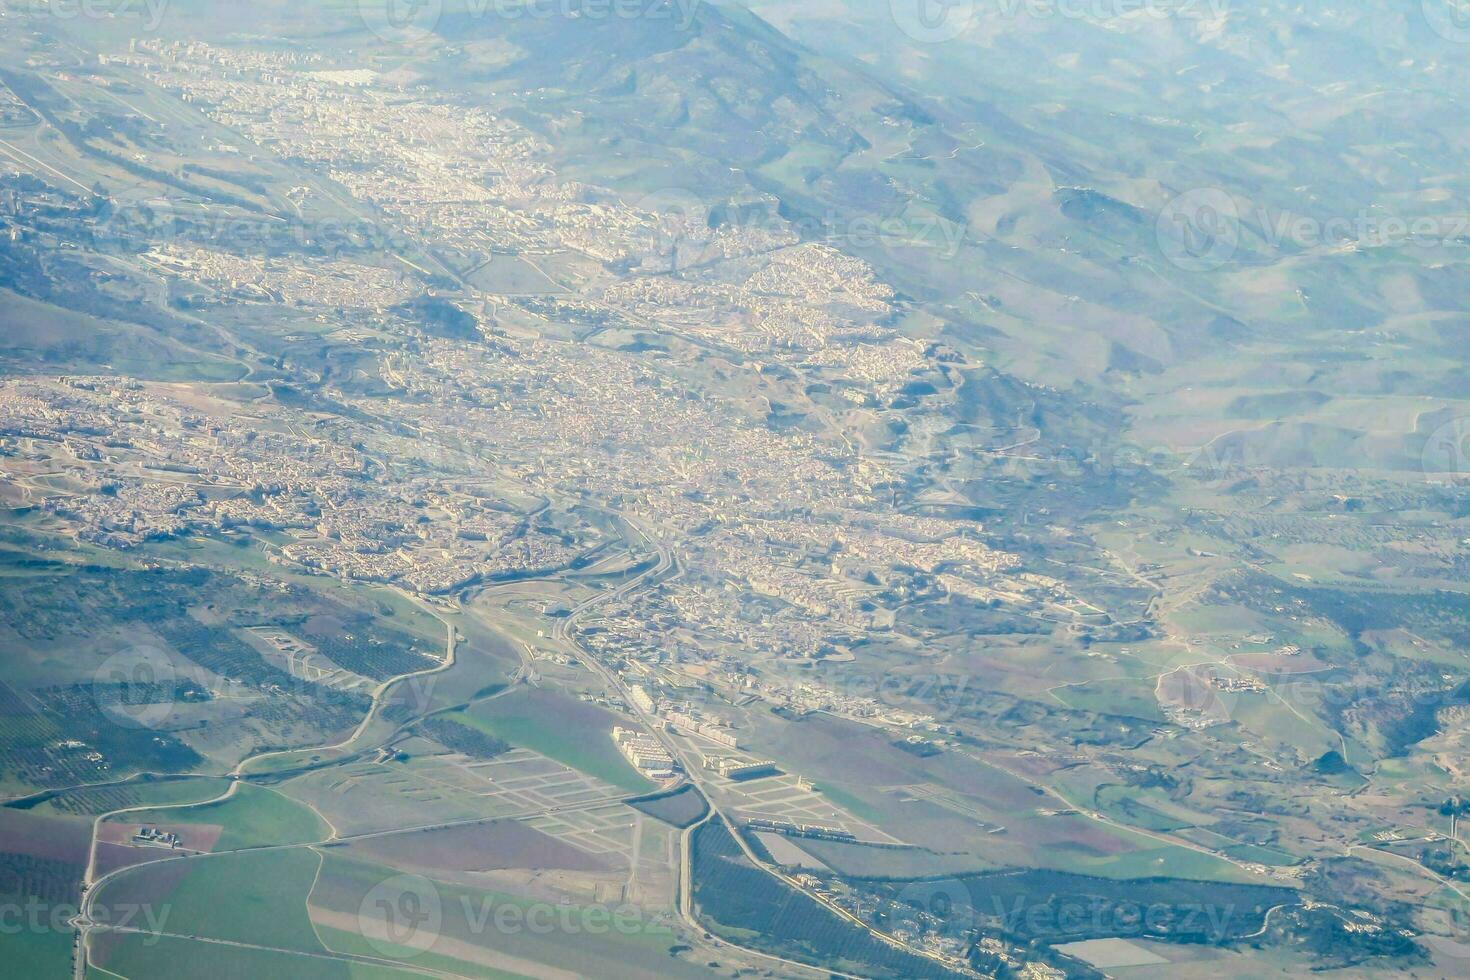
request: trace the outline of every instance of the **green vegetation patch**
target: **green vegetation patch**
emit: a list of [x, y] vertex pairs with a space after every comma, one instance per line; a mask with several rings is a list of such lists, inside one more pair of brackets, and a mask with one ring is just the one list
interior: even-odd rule
[[1122, 716], [1156, 722], [1165, 721], [1153, 691], [1152, 682], [1125, 678], [1117, 678], [1058, 688], [1053, 692], [1058, 699], [1070, 707], [1103, 715]]
[[[178, 980], [260, 980], [264, 978], [300, 978], [304, 980], [351, 980], [412, 976], [401, 971], [350, 963], [345, 960], [239, 947], [189, 940], [141, 935], [109, 934], [95, 940], [93, 960], [101, 969], [89, 973], [89, 980], [109, 980], [113, 977], [137, 978], [166, 976]], [[358, 972], [363, 969], [376, 970], [372, 973]]]
[[1102, 812], [1129, 825], [1152, 831], [1169, 832], [1191, 826], [1189, 822], [1175, 818], [1150, 806], [1138, 799], [1139, 791], [1133, 787], [1117, 785], [1099, 787], [1095, 800]]
[[828, 968], [840, 969], [868, 976], [919, 978], [945, 978], [956, 975], [930, 959], [907, 953], [877, 939], [750, 862], [722, 821], [713, 820], [696, 830], [693, 849], [694, 898], [700, 918], [719, 934], [771, 953]]
[[142, 779], [120, 785], [89, 787], [43, 794], [10, 804], [13, 809], [34, 809], [39, 813], [53, 813], [82, 816], [93, 816], [139, 806], [170, 806], [204, 802], [219, 797], [230, 786], [227, 780], [216, 778]]
[[0, 934], [0, 961], [7, 976], [37, 978], [68, 976], [71, 968], [75, 933], [69, 928], [54, 929], [48, 924], [40, 930], [6, 930]]
[[[335, 950], [389, 957], [394, 951], [378, 941], [370, 942], [352, 926], [340, 929], [341, 915], [350, 915], [354, 924], [383, 907], [378, 900], [394, 896], [413, 895], [411, 902], [400, 907], [438, 908], [430, 931], [403, 939], [413, 966], [434, 966], [456, 975], [500, 977], [522, 973], [537, 975], [548, 970], [564, 970], [591, 977], [633, 976], [690, 977], [709, 975], [669, 955], [677, 940], [671, 913], [616, 902], [594, 906], [552, 904], [492, 891], [485, 891], [414, 875], [408, 876], [383, 865], [350, 860], [331, 848], [311, 899], [318, 921], [322, 936]], [[362, 930], [378, 940], [385, 931], [366, 921]], [[479, 966], [466, 970], [465, 959], [479, 959]]]
[[321, 841], [330, 836], [330, 828], [312, 810], [274, 791], [240, 783], [234, 793], [224, 799], [195, 806], [186, 806], [148, 812], [149, 822], [159, 824], [217, 824], [224, 829], [214, 849], [218, 852], [284, 844], [300, 844]]
[[125, 872], [105, 884], [95, 903], [102, 908], [141, 907], [152, 911], [151, 918], [134, 923], [135, 927], [161, 932], [307, 952], [325, 952], [312, 927], [305, 907], [322, 858], [306, 847], [247, 854], [233, 854], [173, 860], [142, 865]]
[[611, 730], [618, 723], [615, 716], [599, 708], [550, 691], [535, 690], [518, 692], [445, 717], [541, 754], [632, 793], [646, 792], [652, 786], [623, 757], [611, 740]]
[[[970, 905], [964, 912], [980, 927], [1002, 930], [1014, 938], [1055, 943], [1114, 937], [1155, 937], [1172, 941], [1216, 944], [1258, 931], [1269, 908], [1296, 902], [1296, 891], [1285, 887], [1211, 882], [1166, 877], [1111, 879], [1040, 869], [1030, 869], [951, 878], [931, 883], [953, 903]], [[919, 882], [881, 882], [878, 890], [898, 902], [926, 893]]]
[[474, 759], [487, 760], [502, 755], [511, 750], [511, 744], [471, 724], [464, 723], [457, 717], [442, 716], [426, 720], [419, 726], [423, 733], [446, 748]]
[[688, 827], [702, 819], [709, 810], [707, 802], [694, 786], [686, 785], [670, 793], [656, 794], [628, 801], [632, 807], [659, 820], [679, 828]]

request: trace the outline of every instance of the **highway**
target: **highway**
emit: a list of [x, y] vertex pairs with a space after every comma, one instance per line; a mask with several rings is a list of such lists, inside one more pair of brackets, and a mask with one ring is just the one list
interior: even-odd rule
[[[692, 863], [691, 842], [694, 829], [712, 819], [720, 819], [747, 859], [754, 865], [880, 941], [912, 954], [929, 959], [951, 970], [970, 972], [967, 966], [928, 950], [913, 946], [874, 928], [856, 916], [822, 896], [809, 891], [794, 879], [763, 861], [738, 832], [737, 825], [723, 810], [708, 786], [702, 764], [689, 759], [683, 747], [670, 737], [658, 719], [640, 709], [630, 696], [620, 677], [581, 646], [572, 634], [575, 624], [583, 615], [601, 605], [627, 594], [676, 565], [673, 554], [637, 523], [622, 515], [615, 515], [639, 532], [645, 543], [657, 553], [658, 560], [655, 566], [616, 588], [582, 602], [555, 628], [555, 638], [565, 643], [580, 663], [603, 678], [608, 687], [619, 695], [629, 709], [683, 767], [686, 779], [702, 794], [711, 809], [705, 818], [682, 834], [679, 894], [679, 914], [691, 928], [707, 932], [698, 922], [692, 907]], [[793, 965], [801, 965], [737, 944], [724, 942], [744, 953]], [[818, 972], [833, 976], [847, 975], [822, 968]]]

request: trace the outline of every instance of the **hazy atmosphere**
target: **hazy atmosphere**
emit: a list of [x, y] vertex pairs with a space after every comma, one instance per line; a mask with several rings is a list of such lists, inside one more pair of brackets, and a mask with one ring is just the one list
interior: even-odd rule
[[796, 980], [1470, 978], [1470, 607], [1470, 1], [1425, 0], [0, 0], [0, 975], [69, 980], [792, 978]]

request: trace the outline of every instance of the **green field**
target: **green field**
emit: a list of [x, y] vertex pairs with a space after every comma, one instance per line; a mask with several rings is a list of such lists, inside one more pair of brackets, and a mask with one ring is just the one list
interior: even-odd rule
[[1168, 832], [1191, 826], [1189, 822], [1179, 819], [1150, 806], [1137, 798], [1143, 793], [1134, 787], [1112, 784], [1100, 788], [1094, 800], [1100, 809], [1115, 819], [1146, 830]]
[[[572, 972], [582, 976], [661, 976], [677, 978], [709, 975], [705, 971], [670, 956], [669, 949], [678, 942], [668, 911], [659, 914], [614, 902], [600, 906], [550, 905], [516, 896], [419, 878], [415, 887], [434, 892], [441, 912], [432, 946], [403, 949], [404, 958], [413, 966], [492, 980], [540, 973], [542, 968]], [[384, 866], [349, 860], [329, 850], [311, 900], [313, 909], [356, 917], [373, 907], [373, 890], [397, 877], [398, 872]], [[395, 948], [376, 938], [321, 924], [316, 928], [332, 951], [391, 958]], [[466, 963], [463, 957], [473, 956], [476, 949], [483, 951], [483, 964]]]
[[[418, 968], [434, 970], [453, 975], [484, 980], [525, 980], [522, 974], [507, 972], [443, 955], [430, 950], [422, 952], [405, 947], [394, 947], [381, 940], [371, 943], [362, 936], [350, 931], [319, 925], [316, 930], [330, 950], [346, 954], [403, 959]], [[395, 971], [393, 975], [402, 975]]]
[[1227, 848], [1224, 853], [1237, 860], [1255, 862], [1272, 866], [1293, 866], [1301, 863], [1301, 859], [1280, 849], [1264, 845], [1242, 844], [1234, 847]]
[[[446, 717], [503, 739], [513, 745], [529, 749], [632, 793], [646, 792], [653, 785], [627, 763], [611, 740], [611, 730], [617, 720], [612, 715], [562, 696], [537, 691], [521, 692], [476, 706], [465, 712], [455, 712]], [[559, 706], [569, 706], [570, 710], [558, 711]]]
[[306, 913], [306, 900], [314, 882], [321, 859], [313, 850], [302, 848], [247, 854], [225, 855], [153, 863], [125, 872], [104, 885], [95, 902], [100, 908], [122, 908], [134, 903], [157, 910], [154, 923], [139, 923], [139, 928], [155, 925], [160, 932], [306, 952], [324, 952]]
[[88, 980], [108, 980], [119, 977], [135, 980], [164, 976], [186, 980], [260, 980], [264, 978], [300, 978], [304, 980], [397, 980], [422, 975], [386, 966], [352, 962], [327, 956], [309, 957], [276, 951], [225, 946], [197, 941], [129, 935], [110, 937], [105, 968], [94, 968], [88, 972]]
[[1223, 883], [1257, 884], [1259, 880], [1221, 858], [1182, 847], [1163, 846], [1157, 848], [1102, 858], [1075, 858], [1064, 862], [1068, 871], [1109, 879], [1126, 879], [1164, 877]]
[[882, 819], [882, 814], [872, 806], [846, 789], [830, 782], [825, 782], [815, 787], [820, 794], [859, 818], [868, 822], [877, 823]]
[[67, 976], [72, 963], [74, 934], [72, 930], [34, 932], [23, 929], [19, 931], [7, 930], [0, 934], [0, 964], [4, 965], [0, 972], [11, 977], [41, 978]]
[[1091, 681], [1084, 684], [1063, 687], [1052, 691], [1058, 700], [1073, 708], [1105, 714], [1126, 716], [1157, 722], [1165, 720], [1153, 692], [1153, 682], [1149, 680], [1137, 680], [1126, 678]]
[[33, 808], [37, 814], [95, 815], [129, 807], [150, 806], [169, 806], [199, 803], [216, 798], [229, 787], [228, 781], [214, 778], [199, 778], [186, 780], [135, 782], [123, 786], [90, 788], [67, 792], [47, 800]]
[[331, 829], [312, 811], [272, 790], [263, 789], [246, 784], [238, 784], [235, 793], [225, 799], [196, 806], [185, 806], [148, 812], [148, 821], [159, 824], [218, 824], [224, 828], [215, 848], [217, 852], [284, 844], [310, 843], [327, 839]]

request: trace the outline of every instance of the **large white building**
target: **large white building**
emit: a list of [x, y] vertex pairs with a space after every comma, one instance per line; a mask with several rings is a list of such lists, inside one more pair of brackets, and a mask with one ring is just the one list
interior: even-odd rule
[[646, 714], [654, 714], [654, 702], [645, 689], [639, 685], [631, 685], [629, 689], [629, 697], [637, 709]]
[[640, 731], [615, 727], [612, 736], [615, 743], [630, 763], [650, 778], [657, 780], [671, 778], [674, 774], [672, 758], [657, 739], [650, 735]]
[[668, 723], [677, 730], [686, 734], [694, 734], [727, 748], [738, 748], [736, 737], [728, 731], [713, 724], [700, 721], [683, 712], [669, 711], [664, 716]]

